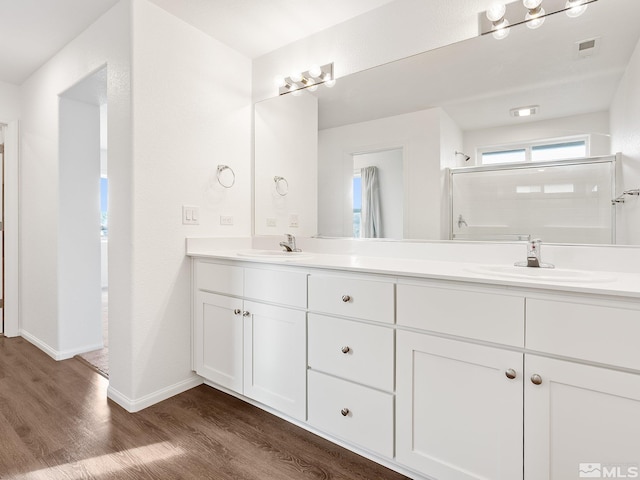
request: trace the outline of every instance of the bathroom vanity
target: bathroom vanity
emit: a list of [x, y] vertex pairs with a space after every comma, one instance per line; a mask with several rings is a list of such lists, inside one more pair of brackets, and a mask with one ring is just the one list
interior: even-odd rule
[[640, 460], [640, 274], [558, 273], [541, 276], [494, 270], [464, 263], [309, 253], [298, 257], [264, 253], [190, 250], [193, 270], [193, 368], [209, 385], [235, 395], [411, 477], [441, 480], [464, 479], [571, 479], [598, 468], [634, 479]]

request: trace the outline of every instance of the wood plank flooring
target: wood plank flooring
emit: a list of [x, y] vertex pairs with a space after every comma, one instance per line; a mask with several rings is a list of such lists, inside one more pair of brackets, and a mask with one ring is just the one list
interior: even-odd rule
[[107, 380], [76, 359], [56, 362], [23, 339], [0, 337], [0, 478], [13, 480], [130, 479], [303, 480], [307, 479], [394, 480], [407, 478], [337, 446], [321, 438], [237, 399], [206, 386], [200, 386], [135, 414], [130, 414], [106, 398]]

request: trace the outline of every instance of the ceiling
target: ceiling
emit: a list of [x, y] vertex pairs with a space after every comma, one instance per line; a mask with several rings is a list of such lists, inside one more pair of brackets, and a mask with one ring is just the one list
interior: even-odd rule
[[[379, 7], [394, 0], [324, 0], [316, 2], [293, 0], [149, 0], [153, 3], [249, 57], [255, 58], [290, 43]], [[0, 43], [0, 81], [19, 85], [67, 44], [120, 0], [1, 0], [0, 28], [4, 41]]]

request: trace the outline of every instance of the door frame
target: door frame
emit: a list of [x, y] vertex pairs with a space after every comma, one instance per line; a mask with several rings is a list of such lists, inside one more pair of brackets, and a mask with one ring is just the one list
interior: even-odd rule
[[4, 336], [13, 337], [20, 335], [20, 284], [19, 269], [20, 261], [19, 238], [20, 227], [19, 214], [19, 126], [17, 120], [7, 121], [0, 121], [5, 126], [4, 179], [4, 196], [3, 200], [4, 210], [4, 251], [11, 253], [4, 256], [4, 304], [3, 308], [4, 320]]

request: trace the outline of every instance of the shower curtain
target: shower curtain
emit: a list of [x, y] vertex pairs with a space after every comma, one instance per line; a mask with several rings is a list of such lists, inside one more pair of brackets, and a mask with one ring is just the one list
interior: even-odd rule
[[362, 191], [362, 199], [361, 238], [378, 238], [382, 237], [380, 212], [380, 194], [379, 189], [377, 167], [372, 166], [361, 169]]

